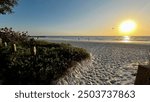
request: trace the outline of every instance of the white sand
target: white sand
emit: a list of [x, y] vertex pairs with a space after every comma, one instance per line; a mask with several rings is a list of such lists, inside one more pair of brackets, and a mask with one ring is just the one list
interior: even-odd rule
[[78, 63], [74, 68], [74, 70], [71, 70], [69, 74], [55, 82], [55, 84], [64, 85], [68, 85], [66, 84], [73, 85], [113, 85], [130, 85], [134, 84], [135, 78], [135, 74], [137, 73], [138, 65], [139, 64], [147, 64], [148, 62], [149, 56], [148, 56], [150, 49], [150, 45], [148, 44], [137, 44], [109, 43], [88, 42], [70, 42], [72, 41], [68, 42], [75, 46], [84, 48], [88, 50], [91, 54], [92, 55], [91, 60], [87, 61], [83, 61], [82, 63]]

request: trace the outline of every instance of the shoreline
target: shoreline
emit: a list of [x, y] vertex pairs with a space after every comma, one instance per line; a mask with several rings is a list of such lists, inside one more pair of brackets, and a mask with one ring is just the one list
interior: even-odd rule
[[119, 41], [115, 40], [117, 41], [113, 40], [76, 40], [62, 39], [53, 39], [45, 38], [42, 38], [38, 39], [35, 40], [45, 40], [51, 42], [65, 42], [63, 43], [72, 42], [77, 42], [90, 43], [104, 43], [117, 44], [135, 44], [146, 45], [150, 45], [150, 41]]

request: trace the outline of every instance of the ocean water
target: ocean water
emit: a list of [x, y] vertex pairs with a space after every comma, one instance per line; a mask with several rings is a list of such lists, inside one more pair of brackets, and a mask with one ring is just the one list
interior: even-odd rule
[[89, 41], [94, 42], [141, 42], [150, 43], [150, 36], [38, 36], [36, 37], [34, 36], [35, 39], [45, 40], [50, 41], [55, 40], [70, 41], [87, 41], [91, 42]]

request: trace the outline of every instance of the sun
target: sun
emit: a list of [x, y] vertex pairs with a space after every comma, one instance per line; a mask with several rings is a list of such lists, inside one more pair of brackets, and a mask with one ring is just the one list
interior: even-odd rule
[[119, 28], [120, 32], [125, 33], [129, 33], [133, 32], [136, 28], [136, 24], [135, 21], [131, 20], [125, 20], [127, 21], [123, 21], [120, 25]]

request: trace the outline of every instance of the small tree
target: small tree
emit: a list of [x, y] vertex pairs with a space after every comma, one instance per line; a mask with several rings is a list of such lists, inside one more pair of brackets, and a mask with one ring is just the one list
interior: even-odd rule
[[14, 44], [15, 43], [22, 43], [23, 44], [27, 42], [28, 40], [28, 32], [21, 32], [23, 33], [14, 31], [13, 32], [12, 28], [8, 28], [7, 27], [3, 28], [0, 28], [0, 38], [2, 39], [2, 43], [4, 43], [5, 42]]
[[17, 5], [19, 0], [0, 0], [0, 14], [5, 14], [14, 12], [12, 10], [12, 8], [16, 5]]

